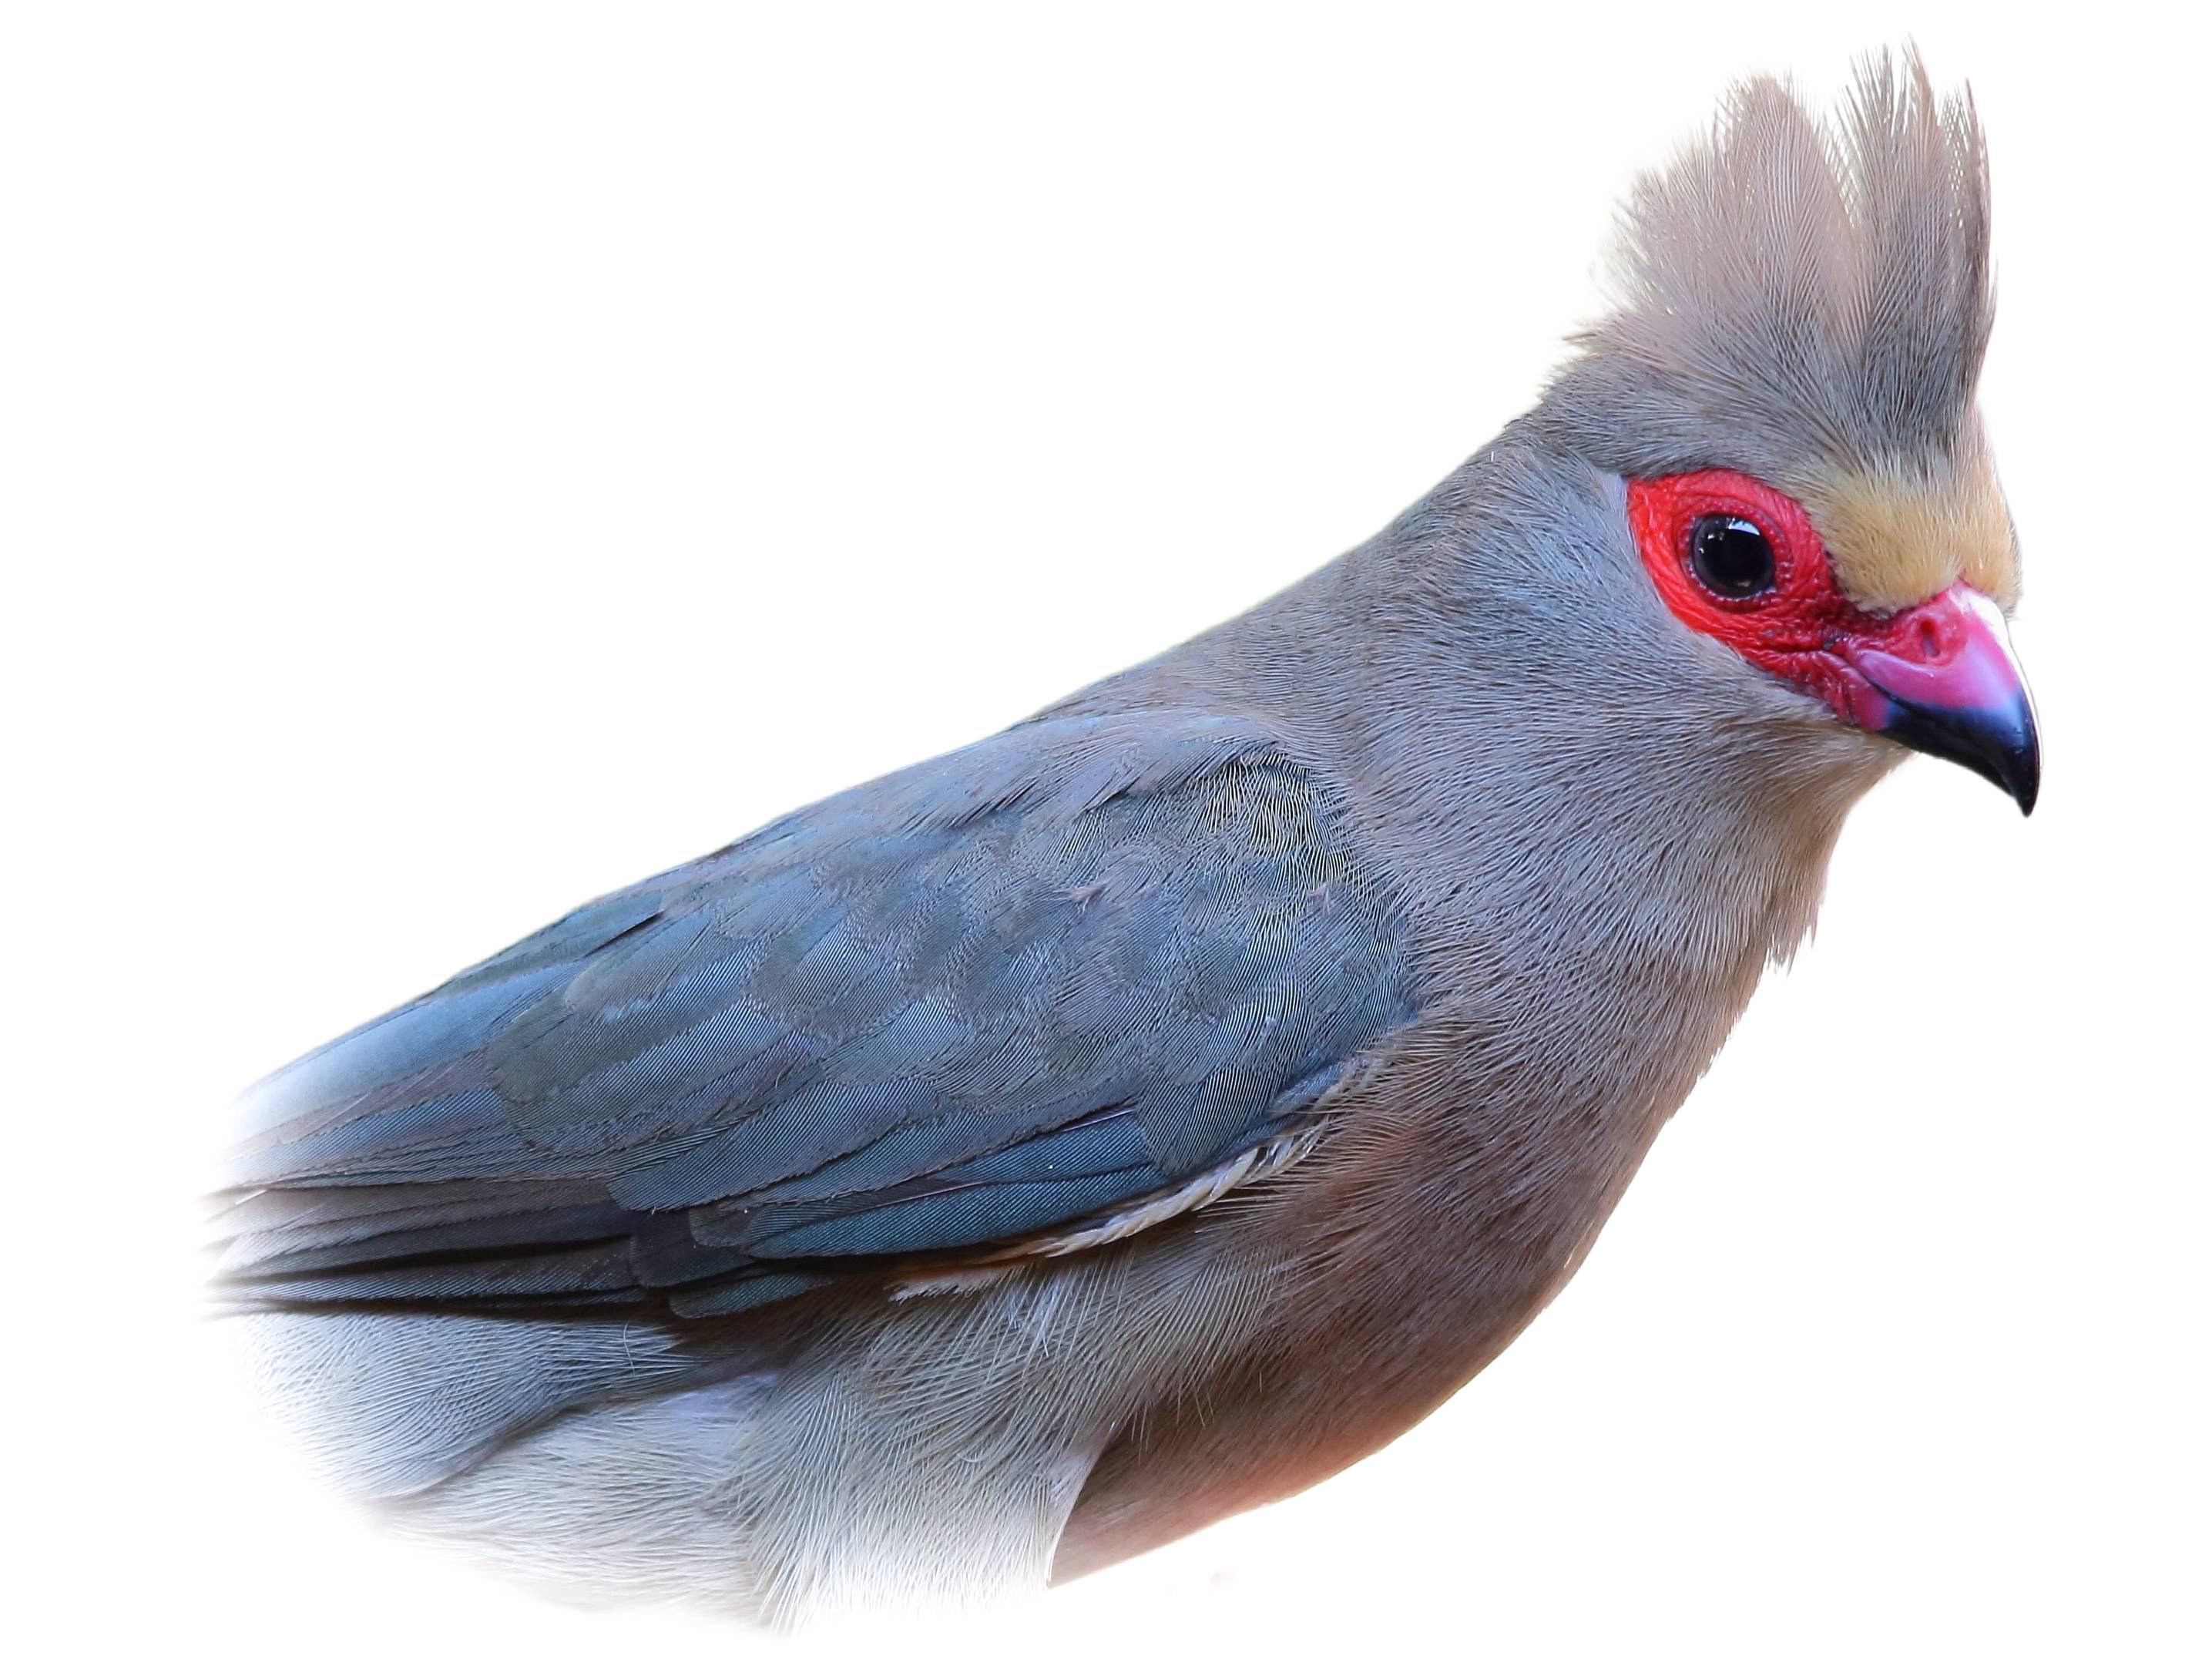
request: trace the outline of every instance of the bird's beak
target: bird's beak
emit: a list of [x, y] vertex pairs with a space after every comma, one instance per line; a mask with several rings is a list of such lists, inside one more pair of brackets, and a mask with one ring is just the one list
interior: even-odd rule
[[1923, 604], [1899, 614], [1879, 635], [1840, 642], [1837, 649], [1863, 684], [1852, 689], [1850, 714], [1858, 725], [1923, 751], [1956, 762], [1995, 782], [2018, 803], [2024, 815], [2033, 810], [2039, 782], [2039, 750], [2033, 705], [2001, 611], [1992, 599], [1960, 582]]

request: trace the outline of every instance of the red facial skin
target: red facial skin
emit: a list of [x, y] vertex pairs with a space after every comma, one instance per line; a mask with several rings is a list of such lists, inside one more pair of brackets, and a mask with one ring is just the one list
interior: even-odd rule
[[[1713, 470], [1628, 482], [1628, 516], [1647, 568], [1664, 602], [1684, 623], [1729, 646], [1747, 660], [1818, 698], [1848, 724], [1879, 732], [1893, 724], [1900, 699], [1923, 708], [1968, 710], [2025, 696], [1997, 607], [1984, 595], [1961, 582], [1911, 608], [1885, 614], [1860, 608], [1838, 590], [1826, 550], [1804, 509], [1790, 497], [1744, 474]], [[1745, 599], [1717, 594], [1698, 578], [1691, 559], [1691, 529], [1709, 514], [1744, 519], [1759, 526], [1774, 551], [1774, 587]]]

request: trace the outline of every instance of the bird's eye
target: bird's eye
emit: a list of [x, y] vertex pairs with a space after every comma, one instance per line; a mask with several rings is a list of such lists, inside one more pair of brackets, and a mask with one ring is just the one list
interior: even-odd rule
[[1692, 525], [1690, 535], [1691, 563], [1699, 580], [1716, 595], [1741, 599], [1771, 591], [1775, 586], [1776, 563], [1774, 551], [1765, 534], [1753, 522], [1741, 517], [1715, 514], [1698, 517]]

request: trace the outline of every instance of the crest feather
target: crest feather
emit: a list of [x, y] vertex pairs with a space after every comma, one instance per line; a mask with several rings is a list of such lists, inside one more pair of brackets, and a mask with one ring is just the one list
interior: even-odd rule
[[1708, 392], [1771, 403], [1841, 460], [1948, 441], [1971, 404], [1990, 327], [1988, 176], [1984, 142], [1968, 94], [1938, 100], [1917, 54], [1866, 61], [1833, 121], [1821, 121], [1780, 81], [1761, 77], [1731, 93], [1709, 138], [1638, 182], [1623, 212], [1622, 237], [1610, 265], [1618, 307], [1584, 341], [1593, 352], [1624, 354]]
[[1844, 519], [1870, 489], [1926, 500], [1933, 524], [1958, 525], [1948, 545], [1908, 549], [1891, 537], [1843, 536], [1838, 571], [1870, 603], [1907, 604], [1949, 567], [2007, 594], [2014, 581], [2009, 526], [1988, 463], [1972, 403], [1993, 317], [1985, 142], [1968, 94], [1938, 98], [1915, 52], [1865, 58], [1838, 109], [1824, 119], [1782, 81], [1761, 76], [1733, 88], [1709, 133], [1638, 182], [1624, 207], [1608, 274], [1613, 310], [1576, 340], [1582, 349], [1555, 380], [1546, 414], [1592, 457], [1635, 474], [1729, 465], [1757, 473]]

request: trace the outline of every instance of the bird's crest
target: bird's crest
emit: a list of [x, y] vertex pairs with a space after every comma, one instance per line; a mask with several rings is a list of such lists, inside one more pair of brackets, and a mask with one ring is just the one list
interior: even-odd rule
[[1847, 591], [1876, 609], [1910, 605], [1961, 576], [2009, 604], [2017, 583], [2012, 532], [1972, 406], [1992, 316], [1986, 149], [1969, 94], [1937, 98], [1915, 52], [1866, 60], [1837, 112], [1823, 120], [1782, 82], [1761, 76], [1734, 88], [1709, 134], [1638, 181], [1625, 205], [1609, 273], [1614, 309], [1577, 339], [1584, 352], [1563, 373], [1562, 386], [1595, 391], [1686, 464], [1728, 459], [1686, 452], [1741, 436], [1816, 517]]

